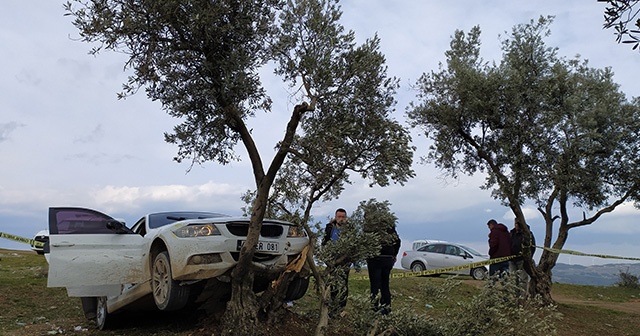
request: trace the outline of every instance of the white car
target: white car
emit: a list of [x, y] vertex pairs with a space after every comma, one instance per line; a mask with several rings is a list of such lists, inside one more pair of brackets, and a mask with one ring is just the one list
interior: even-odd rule
[[[454, 267], [488, 260], [489, 256], [480, 253], [473, 249], [466, 246], [454, 243], [440, 241], [440, 242], [431, 243], [424, 245], [416, 250], [408, 251], [404, 251], [401, 261], [401, 266], [406, 269], [416, 272], [420, 272], [426, 270], [431, 270]], [[488, 273], [487, 266], [472, 267], [453, 272], [455, 274], [469, 275], [478, 280], [485, 279]]]
[[45, 254], [45, 246], [48, 242], [49, 238], [49, 234], [48, 230], [41, 230], [36, 233], [31, 243], [30, 244], [32, 250], [41, 255]]
[[[236, 264], [249, 228], [249, 217], [234, 217], [208, 212], [171, 212], [153, 213], [143, 217], [129, 229], [120, 221], [94, 210], [82, 208], [61, 207], [49, 209], [49, 262], [48, 287], [66, 287], [69, 296], [81, 297], [86, 318], [95, 318], [97, 326], [101, 329], [105, 328], [111, 314], [137, 302], [148, 301], [150, 296], [158, 309], [167, 311], [181, 309], [191, 303], [200, 303], [214, 296], [218, 299], [230, 291], [230, 272]], [[261, 291], [282, 272], [288, 263], [300, 255], [309, 240], [302, 229], [288, 222], [264, 219], [253, 262], [257, 269], [254, 290]], [[297, 300], [305, 294], [309, 279], [298, 277], [290, 284], [286, 300]]]
[[414, 240], [412, 243], [412, 250], [417, 250], [421, 247], [428, 244], [433, 243], [442, 242], [446, 242], [441, 240], [435, 240], [421, 239], [419, 240]]

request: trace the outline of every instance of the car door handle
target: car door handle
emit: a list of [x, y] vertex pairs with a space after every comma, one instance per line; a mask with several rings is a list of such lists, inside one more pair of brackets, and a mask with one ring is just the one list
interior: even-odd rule
[[52, 244], [52, 246], [57, 247], [71, 247], [76, 245], [68, 242], [59, 242], [61, 243]]

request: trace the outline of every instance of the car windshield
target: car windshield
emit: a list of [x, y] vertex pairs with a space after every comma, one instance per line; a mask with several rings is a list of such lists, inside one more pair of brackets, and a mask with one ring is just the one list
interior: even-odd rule
[[483, 255], [479, 252], [469, 247], [463, 245], [459, 245], [473, 255], [477, 256], [481, 256]]
[[213, 218], [226, 217], [227, 215], [222, 214], [218, 213], [204, 212], [186, 212], [182, 211], [178, 212], [168, 212], [149, 214], [149, 228], [156, 228], [164, 226], [178, 221], [190, 219], [200, 219]]

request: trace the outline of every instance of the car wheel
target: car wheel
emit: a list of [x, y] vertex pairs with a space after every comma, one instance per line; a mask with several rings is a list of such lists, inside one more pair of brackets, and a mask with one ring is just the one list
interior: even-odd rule
[[411, 271], [414, 272], [421, 272], [425, 270], [426, 268], [424, 264], [420, 262], [414, 262], [411, 266]]
[[295, 277], [289, 285], [285, 296], [285, 300], [292, 301], [297, 300], [303, 297], [307, 291], [309, 285], [310, 277], [303, 278], [299, 276], [295, 276]]
[[476, 280], [482, 280], [486, 278], [487, 272], [485, 268], [483, 267], [479, 267], [471, 270], [471, 276]]
[[96, 316], [96, 320], [95, 318], [96, 325], [99, 330], [103, 330], [107, 329], [109, 324], [110, 320], [107, 307], [107, 297], [97, 297]]
[[169, 254], [166, 250], [157, 255], [154, 259], [152, 271], [152, 288], [154, 301], [156, 305], [160, 310], [167, 311], [177, 310], [182, 308], [187, 304], [189, 297], [189, 286], [182, 286], [176, 281], [172, 277]]

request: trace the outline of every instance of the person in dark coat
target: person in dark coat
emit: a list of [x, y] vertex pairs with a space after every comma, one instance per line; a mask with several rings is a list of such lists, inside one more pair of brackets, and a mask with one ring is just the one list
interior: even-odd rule
[[[489, 237], [489, 253], [490, 259], [493, 259], [510, 256], [511, 254], [511, 240], [508, 228], [503, 223], [499, 223], [494, 219], [490, 219], [487, 224], [490, 230]], [[509, 260], [489, 265], [489, 275], [491, 276], [500, 272], [509, 272]]]
[[[535, 238], [528, 225], [530, 233], [530, 240], [527, 244], [524, 240], [524, 232], [517, 218], [514, 221], [514, 228], [510, 231], [511, 245], [511, 255], [518, 255], [522, 253], [524, 247], [530, 248], [530, 256], [533, 257], [535, 250]], [[521, 285], [525, 290], [528, 283], [528, 275], [524, 269], [524, 260], [523, 255], [510, 260], [509, 271], [513, 273], [518, 272], [519, 280]]]
[[[401, 241], [397, 233], [395, 227], [389, 228], [381, 234], [382, 239], [380, 253], [375, 257], [367, 259], [367, 265], [370, 284], [371, 299], [374, 310], [379, 312], [384, 315], [390, 313], [391, 299], [391, 294], [389, 286], [389, 277], [395, 263], [401, 245]], [[381, 296], [378, 302], [378, 295], [379, 291]]]

